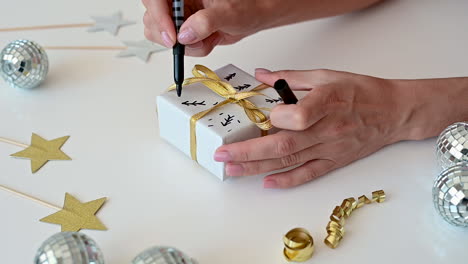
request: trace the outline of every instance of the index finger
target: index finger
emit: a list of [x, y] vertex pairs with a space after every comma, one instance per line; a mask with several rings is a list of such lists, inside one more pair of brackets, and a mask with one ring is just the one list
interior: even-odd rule
[[226, 145], [219, 147], [214, 156], [214, 159], [219, 162], [242, 162], [262, 160], [280, 158], [297, 152], [319, 143], [317, 139], [312, 137], [306, 133], [302, 133], [293, 131], [280, 131], [278, 133], [262, 137]]
[[175, 44], [176, 36], [175, 26], [172, 20], [172, 10], [171, 1], [165, 0], [142, 0], [143, 3], [148, 10], [154, 20], [153, 22], [156, 23], [156, 26], [159, 30], [159, 32], [153, 32], [153, 34], [163, 34], [164, 31]]

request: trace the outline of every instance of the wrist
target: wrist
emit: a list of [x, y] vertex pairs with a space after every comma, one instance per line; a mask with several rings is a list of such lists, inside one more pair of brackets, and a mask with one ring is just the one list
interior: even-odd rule
[[408, 140], [421, 140], [439, 135], [444, 128], [453, 123], [468, 120], [468, 107], [466, 107], [466, 101], [468, 98], [468, 78], [448, 78], [444, 79], [406, 80], [391, 80], [395, 88], [398, 102], [397, 103], [400, 116], [399, 123], [395, 132], [395, 141]]

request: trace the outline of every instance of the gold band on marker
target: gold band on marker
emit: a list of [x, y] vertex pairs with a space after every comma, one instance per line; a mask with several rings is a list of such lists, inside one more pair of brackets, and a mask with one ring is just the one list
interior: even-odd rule
[[304, 262], [308, 260], [312, 257], [314, 250], [314, 244], [313, 239], [309, 232], [302, 228], [296, 228], [289, 231], [283, 238], [284, 246], [283, 255], [287, 261], [298, 262]]
[[[262, 111], [270, 111], [270, 108], [260, 108], [246, 98], [248, 98], [255, 96], [267, 96], [259, 92], [260, 91], [270, 87], [266, 84], [262, 84], [249, 91], [241, 92], [237, 92], [230, 83], [222, 81], [217, 74], [208, 68], [202, 65], [195, 65], [192, 71], [193, 77], [184, 80], [183, 86], [184, 86], [196, 83], [201, 83], [217, 94], [226, 99], [218, 104], [206, 110], [193, 115], [190, 120], [190, 146], [191, 158], [195, 161], [197, 161], [197, 152], [196, 125], [197, 121], [216, 109], [217, 109], [228, 104], [236, 104], [243, 108], [248, 118], [261, 129], [261, 135], [265, 136], [272, 127], [271, 122], [268, 118]], [[168, 90], [169, 91], [177, 89], [174, 83]]]

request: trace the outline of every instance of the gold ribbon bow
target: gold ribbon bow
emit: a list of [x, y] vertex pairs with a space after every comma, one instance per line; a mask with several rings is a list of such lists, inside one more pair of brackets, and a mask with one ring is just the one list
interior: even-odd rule
[[[262, 130], [262, 136], [267, 134], [267, 131], [272, 128], [271, 122], [268, 118], [261, 110], [268, 111], [271, 109], [265, 108], [259, 108], [253, 103], [246, 99], [257, 95], [267, 96], [257, 91], [260, 91], [270, 87], [265, 84], [261, 84], [250, 91], [238, 92], [234, 89], [232, 85], [227, 82], [222, 81], [217, 74], [208, 68], [202, 65], [195, 65], [192, 71], [193, 77], [184, 80], [183, 86], [184, 86], [196, 83], [201, 83], [211, 90], [225, 99], [224, 101], [219, 103], [211, 108], [198, 113], [192, 116], [190, 120], [190, 144], [191, 156], [193, 160], [197, 161], [196, 122], [212, 111], [228, 104], [236, 104], [243, 108], [249, 119]], [[168, 90], [171, 91], [177, 88], [174, 83]]]

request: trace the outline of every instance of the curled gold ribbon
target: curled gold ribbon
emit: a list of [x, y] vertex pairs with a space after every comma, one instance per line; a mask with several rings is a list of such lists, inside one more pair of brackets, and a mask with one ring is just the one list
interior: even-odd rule
[[[225, 99], [224, 101], [206, 110], [193, 115], [190, 120], [190, 144], [191, 158], [195, 161], [197, 161], [196, 122], [214, 110], [229, 104], [236, 104], [243, 108], [248, 118], [256, 125], [262, 130], [262, 136], [266, 135], [268, 130], [272, 128], [271, 122], [268, 118], [262, 111], [268, 111], [271, 109], [265, 108], [259, 108], [253, 103], [246, 99], [255, 96], [267, 96], [259, 92], [260, 91], [270, 87], [266, 84], [262, 84], [249, 91], [239, 92], [230, 84], [221, 80], [217, 74], [208, 68], [202, 65], [195, 65], [192, 71], [193, 77], [185, 79], [182, 86], [184, 86], [196, 83], [201, 83], [214, 92]], [[176, 85], [174, 84], [167, 89], [170, 91], [176, 89]]]
[[333, 211], [330, 217], [330, 220], [326, 228], [328, 236], [324, 239], [324, 243], [330, 248], [335, 249], [339, 244], [343, 237], [345, 233], [344, 226], [345, 220], [351, 215], [353, 211], [360, 208], [366, 204], [369, 204], [373, 202], [381, 203], [385, 201], [386, 196], [384, 190], [380, 190], [372, 192], [372, 199], [367, 198], [364, 194], [357, 199], [351, 197], [344, 200], [340, 206], [336, 206]]
[[296, 228], [289, 231], [283, 238], [284, 245], [284, 249], [283, 253], [286, 260], [296, 262], [304, 262], [308, 260], [312, 257], [314, 250], [314, 244], [313, 239], [309, 232], [302, 228]]
[[381, 203], [385, 201], [386, 197], [385, 192], [382, 190], [378, 190], [380, 191], [374, 191], [372, 194], [372, 201], [374, 202]]

